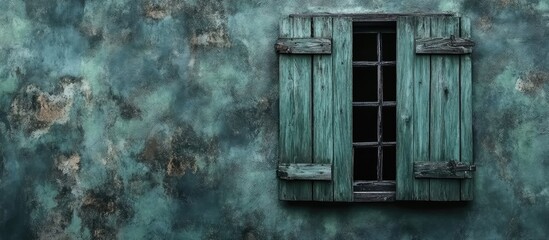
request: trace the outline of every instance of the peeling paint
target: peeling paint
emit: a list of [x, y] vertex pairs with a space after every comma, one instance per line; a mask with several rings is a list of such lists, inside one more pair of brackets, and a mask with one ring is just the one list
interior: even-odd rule
[[168, 9], [167, 9], [164, 7], [157, 5], [152, 4], [148, 4], [144, 6], [145, 15], [146, 17], [158, 20], [162, 19], [169, 15]]
[[176, 12], [184, 8], [185, 3], [181, 1], [168, 0], [154, 1], [148, 0], [144, 2], [143, 8], [145, 13], [145, 17], [156, 20], [161, 20], [172, 14], [172, 12]]
[[73, 176], [73, 178], [80, 168], [80, 157], [78, 154], [74, 154], [68, 157], [64, 156], [59, 156], [56, 160], [56, 164], [58, 169], [63, 172], [63, 174], [71, 176]]
[[24, 129], [32, 134], [35, 138], [47, 133], [50, 127], [55, 124], [66, 124], [69, 120], [69, 114], [73, 105], [75, 94], [81, 94], [89, 100], [91, 96], [90, 90], [88, 85], [73, 77], [62, 77], [60, 90], [53, 94], [42, 91], [34, 85], [28, 85], [23, 92], [15, 98], [11, 105], [11, 118]]
[[174, 136], [165, 136], [159, 139], [160, 136], [153, 136], [146, 141], [145, 146], [140, 156], [141, 160], [151, 165], [152, 169], [164, 171], [169, 176], [175, 176], [180, 177], [189, 172], [196, 174], [199, 169], [199, 161], [203, 164], [209, 164], [217, 155], [215, 143], [210, 140], [199, 138], [196, 133], [189, 128], [181, 128], [176, 131]]
[[489, 30], [492, 28], [492, 19], [489, 18], [491, 17], [484, 16], [479, 19], [478, 24], [477, 24], [480, 29], [480, 30], [484, 31], [488, 31]]
[[217, 30], [205, 33], [198, 34], [194, 34], [191, 40], [191, 44], [195, 46], [203, 46], [224, 47], [229, 47], [230, 45], [230, 41], [229, 43], [228, 37], [223, 29], [217, 29]]

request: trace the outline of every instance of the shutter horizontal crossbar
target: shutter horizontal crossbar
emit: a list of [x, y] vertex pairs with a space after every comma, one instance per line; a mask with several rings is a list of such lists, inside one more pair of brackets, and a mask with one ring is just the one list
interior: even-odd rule
[[[353, 106], [358, 107], [375, 107], [379, 106], [379, 102], [353, 102]], [[394, 106], [396, 106], [396, 101], [384, 101], [382, 104], [383, 107]]]
[[375, 147], [379, 146], [377, 145], [388, 146], [396, 146], [396, 142], [382, 142], [381, 144], [377, 142], [354, 142], [353, 145], [353, 147], [358, 148]]
[[395, 66], [397, 62], [393, 61], [380, 61], [382, 62], [374, 61], [353, 61], [353, 67], [371, 66], [379, 66], [377, 65], [386, 66]]
[[442, 38], [441, 37], [435, 38], [420, 38], [415, 40], [415, 48], [416, 54], [470, 54], [475, 43], [471, 39], [467, 38], [462, 38], [451, 35], [450, 37]]
[[472, 178], [473, 173], [476, 169], [476, 166], [463, 162], [449, 161], [444, 162], [414, 162], [414, 166], [413, 166], [415, 178], [440, 178], [459, 179]]
[[332, 169], [331, 164], [320, 164], [298, 163], [291, 163], [289, 164], [279, 164], [277, 171], [277, 175], [280, 179], [287, 180], [319, 180], [330, 181], [332, 178]]
[[332, 42], [330, 38], [279, 38], [275, 45], [275, 49], [277, 53], [284, 54], [331, 54]]

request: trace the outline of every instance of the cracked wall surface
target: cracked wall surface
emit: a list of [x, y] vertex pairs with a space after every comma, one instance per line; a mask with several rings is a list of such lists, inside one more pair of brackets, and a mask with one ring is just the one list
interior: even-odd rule
[[[549, 0], [410, 0], [338, 1], [316, 0], [307, 1], [137, 0], [76, 1], [62, 0], [0, 0], [0, 239], [544, 239], [549, 233], [549, 18]], [[476, 45], [473, 56], [474, 155], [477, 168], [475, 179], [475, 201], [465, 204], [403, 203], [377, 204], [288, 204], [277, 200], [275, 169], [277, 160], [278, 112], [278, 64], [273, 45], [277, 37], [279, 20], [291, 13], [322, 12], [346, 13], [415, 12], [440, 12], [451, 11], [471, 19]]]

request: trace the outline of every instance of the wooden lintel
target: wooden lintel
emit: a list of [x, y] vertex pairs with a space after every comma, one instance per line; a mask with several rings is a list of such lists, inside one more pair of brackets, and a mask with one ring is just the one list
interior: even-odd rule
[[279, 38], [275, 45], [275, 49], [277, 53], [284, 54], [331, 54], [331, 38]]
[[467, 38], [463, 38], [452, 36], [448, 37], [442, 38], [419, 38], [415, 40], [416, 54], [452, 54], [456, 55], [461, 54], [470, 54], [475, 43], [471, 39]]
[[472, 172], [476, 170], [476, 166], [464, 162], [448, 161], [446, 162], [414, 162], [414, 172], [415, 178], [436, 178], [457, 179], [461, 179], [472, 178], [473, 173]]
[[332, 169], [331, 164], [318, 164], [296, 163], [291, 164], [279, 164], [277, 171], [277, 175], [280, 179], [287, 180], [319, 180], [328, 181], [332, 180]]
[[359, 22], [363, 21], [367, 22], [374, 21], [378, 22], [379, 21], [396, 21], [398, 17], [407, 16], [455, 16], [455, 13], [421, 13], [416, 13], [357, 13], [310, 13], [294, 14], [290, 14], [290, 17], [341, 17], [352, 18], [354, 22]]

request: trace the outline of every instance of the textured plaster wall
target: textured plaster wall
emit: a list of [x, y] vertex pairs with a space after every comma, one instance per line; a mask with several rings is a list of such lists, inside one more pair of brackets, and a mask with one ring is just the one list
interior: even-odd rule
[[[484, 0], [446, 1], [424, 0], [401, 1], [375, 0], [308, 1], [130, 0], [79, 1], [75, 0], [0, 0], [0, 239], [382, 239], [545, 239], [549, 229], [549, 0]], [[280, 18], [295, 12], [453, 12], [472, 18], [473, 36], [477, 43], [474, 55], [474, 153], [477, 166], [474, 201], [469, 204], [339, 204], [333, 205], [285, 204], [277, 200], [275, 169], [277, 159], [278, 99], [277, 58], [273, 50]]]

